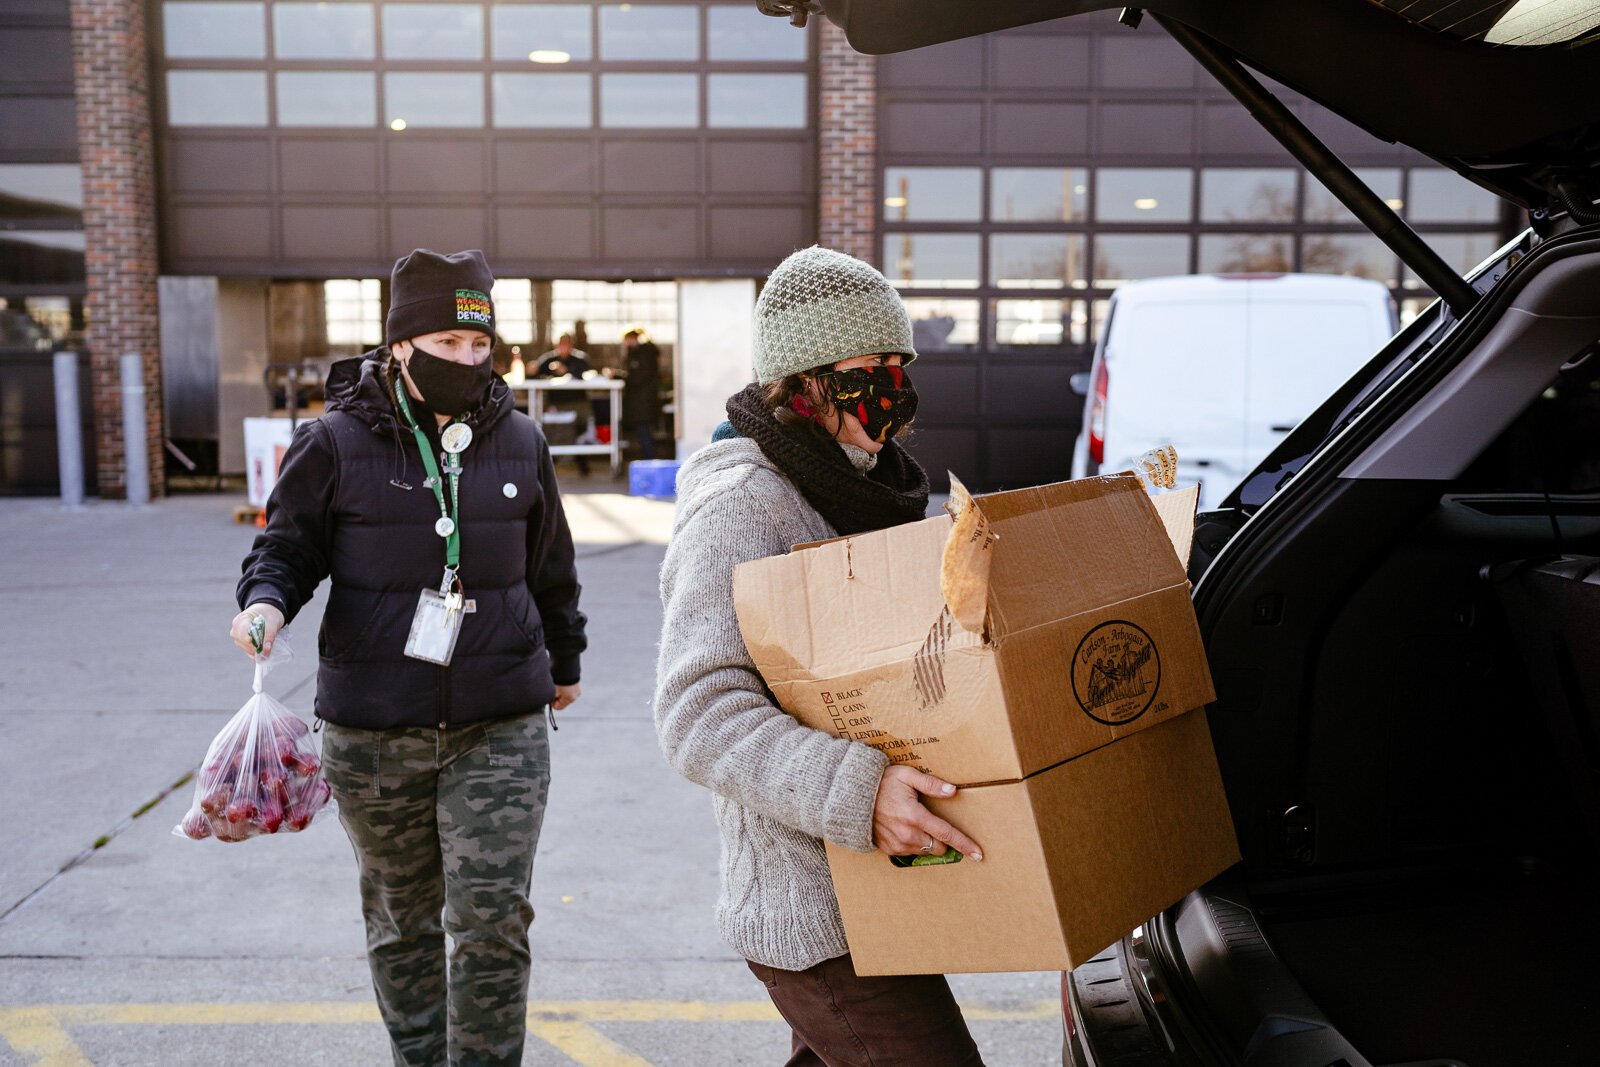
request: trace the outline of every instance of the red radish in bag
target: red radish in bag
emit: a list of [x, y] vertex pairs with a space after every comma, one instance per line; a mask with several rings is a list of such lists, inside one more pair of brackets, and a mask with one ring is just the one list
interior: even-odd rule
[[291, 657], [289, 644], [281, 633], [270, 656], [257, 658], [253, 695], [213, 739], [197, 778], [191, 806], [172, 833], [194, 840], [214, 839], [235, 843], [258, 835], [301, 831], [330, 806], [331, 789], [321, 773], [321, 762], [308, 724], [263, 691], [263, 679], [273, 666]]

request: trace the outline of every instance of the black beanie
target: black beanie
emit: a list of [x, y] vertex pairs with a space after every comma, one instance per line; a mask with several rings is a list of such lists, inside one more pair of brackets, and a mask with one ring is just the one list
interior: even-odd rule
[[391, 300], [386, 322], [386, 344], [428, 334], [463, 329], [479, 330], [493, 338], [495, 334], [493, 306], [490, 295], [495, 280], [481, 251], [470, 250], [444, 255], [425, 249], [418, 249], [397, 261], [391, 274]]

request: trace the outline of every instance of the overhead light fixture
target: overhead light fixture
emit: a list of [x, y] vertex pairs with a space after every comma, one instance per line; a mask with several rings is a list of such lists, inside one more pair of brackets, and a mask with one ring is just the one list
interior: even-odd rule
[[1398, 212], [1404, 208], [1404, 200], [1400, 198], [1389, 198], [1384, 201], [1390, 208]]
[[562, 64], [570, 62], [572, 58], [571, 54], [565, 51], [552, 49], [531, 51], [527, 57], [531, 62], [539, 64]]
[[884, 198], [884, 206], [892, 208], [903, 208], [907, 206], [908, 201], [906, 197], [900, 196], [892, 196]]
[[1080, 185], [1082, 184], [1073, 186], [1073, 190], [1075, 194], [1085, 194], [1087, 190], [1086, 185]]
[[1139, 198], [1134, 201], [1134, 207], [1139, 210], [1154, 210], [1158, 205], [1159, 201], [1155, 198], [1145, 197], [1147, 198]]
[[394, 131], [399, 132], [407, 129], [408, 123], [402, 118], [394, 118], [389, 124], [389, 128]]

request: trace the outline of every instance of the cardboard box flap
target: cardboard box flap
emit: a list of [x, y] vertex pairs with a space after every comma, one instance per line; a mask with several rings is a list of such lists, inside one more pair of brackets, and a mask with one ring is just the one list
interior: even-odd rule
[[1159, 494], [1150, 499], [1166, 530], [1180, 563], [1187, 569], [1191, 554], [1200, 488], [1196, 484], [1180, 491]]
[[1177, 488], [1178, 460], [1176, 449], [1169, 444], [1146, 452], [1134, 460], [1135, 469], [1123, 473], [1136, 477], [1152, 493], [1152, 502], [1166, 527], [1177, 556], [1186, 569], [1190, 558], [1199, 493], [1199, 485], [1192, 486], [1180, 492], [1170, 492]]
[[940, 578], [941, 590], [946, 604], [956, 622], [969, 633], [985, 634], [988, 611], [989, 580], [995, 538], [985, 513], [953, 472], [948, 472], [951, 492], [946, 508], [955, 521], [944, 550]]
[[[1171, 533], [1137, 479], [1129, 475], [1081, 480], [965, 498], [947, 547], [940, 582], [953, 615], [964, 628], [998, 641], [1008, 634], [1187, 581], [1176, 540], [1183, 525], [1175, 517]], [[980, 619], [976, 606], [981, 600], [984, 610]]]
[[[741, 564], [734, 569], [734, 593], [740, 627], [748, 650], [769, 684], [855, 672], [915, 657], [946, 610], [938, 585], [929, 579], [929, 563], [943, 552], [952, 523], [945, 515], [935, 518], [810, 546], [804, 550]], [[824, 598], [815, 590], [829, 590]]]

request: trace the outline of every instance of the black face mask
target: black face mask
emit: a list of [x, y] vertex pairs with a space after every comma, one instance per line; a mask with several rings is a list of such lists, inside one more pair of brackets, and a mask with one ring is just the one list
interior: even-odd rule
[[911, 422], [917, 408], [918, 398], [908, 372], [898, 365], [876, 365], [841, 371], [826, 371], [817, 375], [824, 397], [837, 408], [856, 417], [868, 437], [879, 443], [885, 443]]
[[457, 363], [431, 354], [413, 343], [412, 354], [406, 369], [411, 380], [430, 409], [438, 414], [454, 417], [475, 409], [485, 397], [493, 376], [492, 359], [488, 354], [480, 363], [469, 365]]

